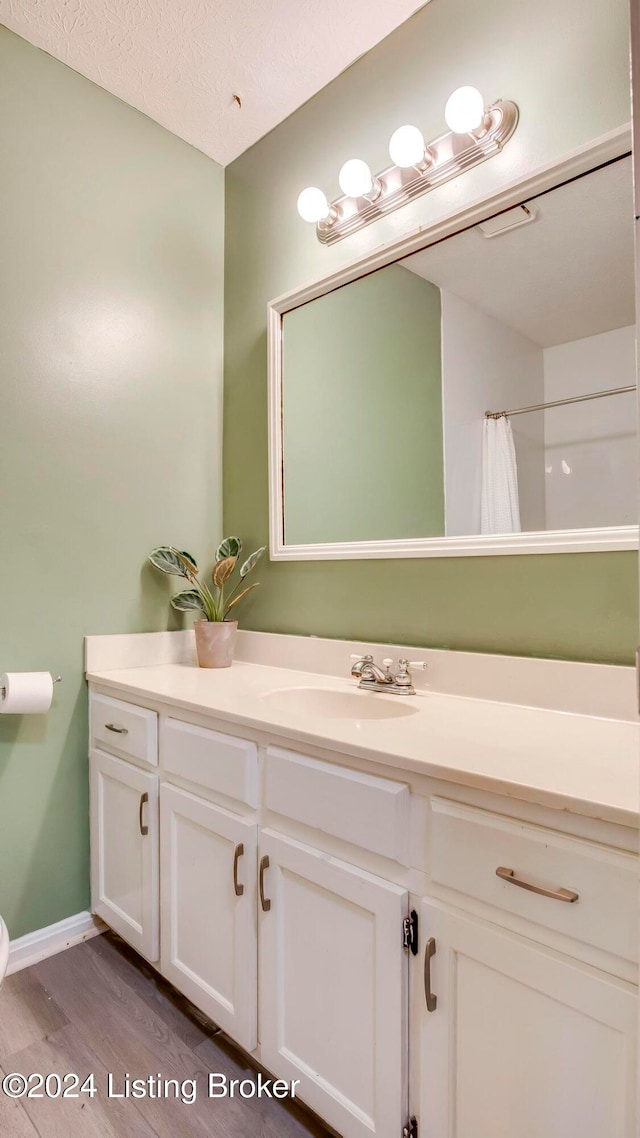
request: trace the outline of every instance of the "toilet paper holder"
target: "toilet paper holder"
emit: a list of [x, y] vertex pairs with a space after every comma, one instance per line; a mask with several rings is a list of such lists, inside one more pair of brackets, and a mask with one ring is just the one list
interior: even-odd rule
[[[63, 677], [60, 675], [54, 676], [51, 672], [52, 682], [54, 685], [63, 681]], [[6, 689], [4, 685], [0, 685], [0, 698], [4, 699], [6, 696]]]

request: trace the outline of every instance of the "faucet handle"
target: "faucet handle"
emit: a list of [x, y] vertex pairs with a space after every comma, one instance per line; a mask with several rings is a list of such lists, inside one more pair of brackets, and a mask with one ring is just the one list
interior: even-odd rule
[[355, 678], [361, 678], [365, 669], [373, 665], [373, 657], [368, 654], [351, 654], [350, 658], [352, 662], [351, 669], [351, 676]]
[[412, 669], [423, 670], [427, 670], [428, 664], [424, 661], [409, 661], [409, 665]]
[[410, 665], [408, 660], [401, 657], [398, 661], [398, 670], [395, 677], [395, 683], [397, 688], [401, 688], [412, 694], [414, 690], [412, 679], [409, 669]]

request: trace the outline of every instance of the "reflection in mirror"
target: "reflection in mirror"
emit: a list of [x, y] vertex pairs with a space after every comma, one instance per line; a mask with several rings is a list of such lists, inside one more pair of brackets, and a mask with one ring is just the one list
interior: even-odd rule
[[294, 543], [381, 540], [416, 534], [431, 537], [445, 532], [441, 362], [441, 303], [439, 287], [401, 265], [391, 265], [286, 314], [283, 323], [285, 540]]
[[[285, 545], [356, 542], [528, 531], [565, 530], [632, 525], [636, 520], [635, 325], [631, 161], [628, 156], [588, 173], [469, 229], [285, 313], [282, 319], [282, 430]], [[620, 388], [628, 390], [595, 398], [582, 398]]]

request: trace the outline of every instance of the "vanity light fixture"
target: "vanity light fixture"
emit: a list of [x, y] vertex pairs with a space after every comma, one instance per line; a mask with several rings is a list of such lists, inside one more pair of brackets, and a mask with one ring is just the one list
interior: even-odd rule
[[469, 86], [464, 86], [455, 90], [446, 102], [444, 115], [446, 123], [450, 130], [455, 133], [462, 134], [470, 133], [477, 130], [484, 123], [485, 115], [484, 101], [482, 95], [476, 88]]
[[367, 163], [360, 159], [350, 159], [341, 167], [338, 179], [340, 187], [345, 195], [353, 198], [364, 197], [374, 200], [380, 192], [381, 188], [377, 178], [374, 179]]
[[425, 141], [421, 131], [417, 127], [410, 125], [405, 125], [398, 128], [391, 137], [389, 144], [389, 154], [393, 163], [397, 166], [404, 169], [411, 167], [425, 168], [429, 160], [426, 155]]
[[322, 190], [316, 187], [308, 187], [299, 194], [297, 202], [297, 208], [300, 215], [305, 221], [312, 223], [317, 223], [330, 217], [331, 209], [325, 194]]
[[485, 107], [482, 95], [475, 88], [467, 86], [456, 89], [446, 102], [445, 118], [450, 131], [427, 143], [418, 127], [409, 124], [399, 127], [390, 138], [389, 151], [393, 164], [376, 176], [362, 159], [350, 159], [340, 169], [339, 182], [343, 195], [330, 203], [323, 191], [316, 187], [308, 187], [298, 196], [298, 212], [303, 219], [316, 225], [316, 234], [321, 244], [333, 244], [498, 153], [514, 133], [518, 120], [518, 108], [513, 102], [500, 100]]

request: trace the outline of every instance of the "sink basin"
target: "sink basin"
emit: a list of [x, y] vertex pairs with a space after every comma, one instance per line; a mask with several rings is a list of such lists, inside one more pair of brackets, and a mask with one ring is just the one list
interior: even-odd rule
[[275, 710], [290, 713], [305, 714], [324, 718], [350, 720], [375, 720], [405, 717], [416, 713], [420, 709], [412, 702], [414, 697], [389, 695], [360, 691], [335, 691], [330, 689], [306, 687], [293, 687], [273, 690], [264, 694], [261, 699]]

